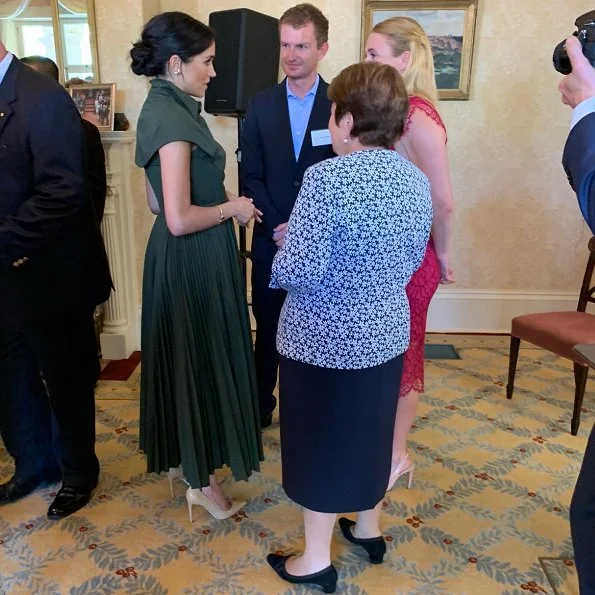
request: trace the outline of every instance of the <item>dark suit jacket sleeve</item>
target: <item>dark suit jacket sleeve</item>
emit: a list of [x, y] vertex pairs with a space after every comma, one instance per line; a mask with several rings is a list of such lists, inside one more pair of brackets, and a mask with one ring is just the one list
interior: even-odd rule
[[41, 249], [68, 224], [78, 217], [89, 199], [85, 177], [83, 134], [81, 118], [70, 98], [62, 89], [57, 88], [38, 98], [36, 105], [29, 113], [29, 148], [32, 158], [33, 180], [30, 197], [24, 201], [16, 213], [0, 221], [0, 264], [10, 267], [13, 261], [30, 256]]
[[105, 159], [105, 155], [99, 130], [92, 123], [82, 120], [84, 125], [87, 149], [87, 175], [89, 191], [91, 195], [97, 221], [99, 225], [102, 220], [105, 208], [107, 185]]
[[595, 234], [595, 113], [591, 113], [580, 120], [573, 128], [568, 138], [564, 152], [563, 163], [571, 185], [576, 193], [582, 213], [593, 234]]
[[[256, 207], [263, 212], [262, 223], [269, 237], [273, 236], [275, 227], [280, 224], [286, 222], [284, 218], [274, 205], [265, 184], [264, 173], [264, 158], [263, 141], [258, 122], [258, 109], [251, 100], [247, 108], [241, 140], [241, 178], [243, 195], [252, 198]], [[276, 142], [272, 138], [270, 142]]]

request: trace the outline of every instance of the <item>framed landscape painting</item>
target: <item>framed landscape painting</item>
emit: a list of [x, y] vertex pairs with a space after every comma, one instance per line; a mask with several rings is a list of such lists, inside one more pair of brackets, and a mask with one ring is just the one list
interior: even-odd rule
[[405, 16], [415, 19], [423, 28], [429, 37], [433, 52], [437, 86], [440, 99], [469, 99], [474, 40], [478, 0], [363, 0], [361, 48], [363, 53], [367, 36], [373, 27], [380, 22], [392, 17]]

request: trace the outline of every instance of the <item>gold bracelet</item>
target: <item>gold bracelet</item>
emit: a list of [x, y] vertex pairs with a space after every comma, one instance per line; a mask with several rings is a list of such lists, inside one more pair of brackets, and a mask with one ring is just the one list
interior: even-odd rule
[[223, 211], [221, 207], [222, 206], [217, 205], [218, 208], [220, 213], [219, 224], [223, 223], [225, 220], [224, 212]]

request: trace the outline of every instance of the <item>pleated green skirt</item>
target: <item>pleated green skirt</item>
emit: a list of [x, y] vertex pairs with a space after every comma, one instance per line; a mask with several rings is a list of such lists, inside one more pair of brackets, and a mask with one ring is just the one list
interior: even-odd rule
[[209, 475], [225, 465], [230, 467], [236, 480], [246, 480], [263, 459], [258, 404], [248, 312], [232, 221], [201, 232], [178, 237], [169, 234], [164, 215], [158, 215], [151, 233], [145, 257], [143, 288], [141, 382], [140, 446], [147, 457], [147, 472], [161, 472], [182, 464], [185, 476], [194, 489], [209, 485]]

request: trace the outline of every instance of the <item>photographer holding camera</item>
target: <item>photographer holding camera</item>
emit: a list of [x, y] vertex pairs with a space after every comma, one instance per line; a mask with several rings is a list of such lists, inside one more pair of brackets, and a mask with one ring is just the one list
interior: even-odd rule
[[[563, 102], [573, 108], [571, 130], [564, 150], [563, 164], [571, 185], [576, 193], [582, 213], [591, 230], [595, 235], [595, 10], [577, 19], [578, 34], [566, 40], [565, 47], [558, 47], [554, 53], [554, 64], [557, 70], [566, 75], [559, 84]], [[570, 520], [572, 539], [581, 595], [595, 595], [595, 425], [589, 438], [581, 470], [577, 481], [570, 508]]]
[[[572, 186], [576, 193], [582, 213], [591, 230], [595, 235], [595, 68], [584, 53], [586, 47], [574, 36], [566, 40], [566, 50], [570, 63], [571, 71], [560, 83], [559, 87], [564, 103], [574, 108], [570, 132], [563, 155], [563, 164]], [[595, 22], [593, 35], [595, 36]], [[591, 53], [595, 50], [590, 48]], [[595, 10], [593, 14], [595, 20]]]

